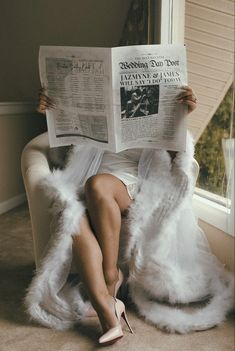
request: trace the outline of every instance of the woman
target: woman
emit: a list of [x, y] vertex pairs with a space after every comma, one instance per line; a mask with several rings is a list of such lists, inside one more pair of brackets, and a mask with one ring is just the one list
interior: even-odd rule
[[[135, 196], [137, 180], [138, 159], [141, 151], [140, 149], [133, 149], [124, 151], [118, 154], [109, 152], [105, 152], [99, 169], [97, 174], [88, 179], [85, 185], [85, 197], [87, 209], [86, 215], [83, 218], [78, 235], [73, 235], [73, 253], [79, 273], [88, 293], [92, 305], [94, 310], [90, 309], [89, 314], [92, 315], [97, 314], [103, 330], [104, 334], [99, 340], [99, 344], [106, 344], [115, 342], [123, 336], [120, 320], [122, 315], [127, 322], [125, 311], [125, 307], [123, 303], [115, 297], [122, 282], [122, 274], [117, 265], [119, 246], [119, 237], [121, 225], [121, 217], [124, 216]], [[178, 103], [185, 104], [188, 108], [188, 113], [192, 112], [196, 107], [196, 98], [194, 93], [191, 88], [183, 85], [177, 98]], [[53, 108], [53, 103], [45, 94], [44, 90], [40, 90], [38, 112], [45, 114], [46, 109]], [[170, 154], [174, 158], [174, 152]]]

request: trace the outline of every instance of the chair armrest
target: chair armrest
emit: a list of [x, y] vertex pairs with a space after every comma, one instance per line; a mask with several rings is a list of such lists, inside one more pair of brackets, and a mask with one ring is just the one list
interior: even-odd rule
[[31, 220], [33, 240], [34, 254], [36, 265], [38, 265], [40, 259], [43, 255], [46, 246], [50, 237], [50, 228], [51, 216], [49, 210], [50, 204], [44, 193], [40, 187], [40, 181], [51, 172], [48, 156], [49, 145], [47, 132], [35, 138], [26, 145], [22, 153], [21, 164], [22, 174], [27, 196]]
[[48, 135], [49, 134], [45, 133], [38, 136], [29, 142], [25, 147], [22, 153], [21, 162], [21, 168], [23, 177], [27, 176], [27, 173], [33, 170], [37, 171], [39, 172], [37, 178], [38, 178], [42, 177], [50, 172], [50, 168], [48, 156], [48, 147], [49, 149]]

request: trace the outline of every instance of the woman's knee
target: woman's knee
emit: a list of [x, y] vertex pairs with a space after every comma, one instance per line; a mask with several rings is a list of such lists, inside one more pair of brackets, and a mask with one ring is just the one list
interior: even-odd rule
[[111, 194], [107, 193], [107, 179], [102, 175], [94, 175], [88, 179], [85, 185], [85, 194], [86, 200], [92, 199], [92, 200], [96, 199], [99, 200], [108, 196], [109, 195]]

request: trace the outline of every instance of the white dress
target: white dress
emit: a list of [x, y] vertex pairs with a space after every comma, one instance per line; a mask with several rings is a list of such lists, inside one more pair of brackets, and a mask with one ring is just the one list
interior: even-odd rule
[[127, 189], [127, 191], [131, 199], [134, 198], [137, 190], [138, 168], [138, 164], [142, 149], [129, 149], [119, 153], [115, 153], [107, 151], [105, 151], [99, 168], [97, 174], [106, 173], [111, 174], [115, 176], [123, 182]]

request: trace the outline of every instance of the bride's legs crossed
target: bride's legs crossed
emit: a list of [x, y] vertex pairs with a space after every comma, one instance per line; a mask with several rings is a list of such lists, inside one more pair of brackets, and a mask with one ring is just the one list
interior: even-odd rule
[[116, 325], [117, 321], [113, 313], [113, 309], [111, 307], [113, 303], [112, 298], [109, 294], [104, 278], [102, 263], [103, 259], [101, 250], [96, 238], [93, 233], [88, 220], [87, 216], [83, 216], [81, 224], [79, 234], [73, 236], [73, 255], [80, 275], [89, 295], [90, 301], [97, 312], [104, 331]]
[[86, 202], [90, 220], [101, 249], [103, 257], [103, 267], [104, 277], [110, 294], [114, 295], [115, 286], [118, 279], [118, 272], [117, 265], [119, 246], [119, 239], [121, 224], [121, 216], [127, 209], [131, 202], [131, 200], [128, 194], [125, 186], [119, 179], [112, 175], [108, 174], [99, 174], [92, 177], [87, 181], [85, 188]]

